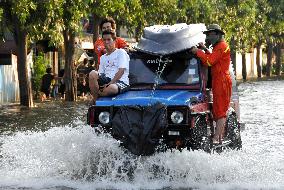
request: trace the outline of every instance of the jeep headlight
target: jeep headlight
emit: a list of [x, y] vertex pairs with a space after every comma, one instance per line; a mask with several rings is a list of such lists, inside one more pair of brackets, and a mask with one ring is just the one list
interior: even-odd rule
[[98, 117], [99, 121], [101, 124], [105, 124], [109, 123], [110, 117], [110, 113], [106, 111], [102, 112], [101, 112]]
[[178, 124], [182, 122], [183, 120], [183, 113], [182, 113], [179, 111], [175, 111], [173, 112], [172, 112], [171, 116], [171, 120], [174, 124]]

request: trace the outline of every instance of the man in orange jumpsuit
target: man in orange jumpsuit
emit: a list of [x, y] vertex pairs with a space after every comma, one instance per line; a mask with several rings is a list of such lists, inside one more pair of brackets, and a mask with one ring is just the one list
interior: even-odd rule
[[[96, 65], [96, 69], [98, 69], [100, 62], [100, 58], [104, 53], [105, 55], [106, 51], [103, 40], [100, 36], [96, 41], [94, 45], [94, 50], [97, 55], [98, 61], [98, 62]], [[100, 24], [100, 29], [102, 32], [108, 30], [114, 30], [114, 32], [116, 28], [116, 24], [113, 18], [109, 17], [104, 19], [103, 19]], [[128, 45], [126, 41], [122, 38], [118, 37], [116, 37], [115, 42], [115, 47], [119, 49], [119, 48], [128, 49]]]
[[[215, 133], [213, 139], [213, 144], [221, 143], [224, 134], [224, 130], [226, 119], [226, 113], [228, 110], [230, 105], [230, 101], [232, 93], [232, 83], [229, 70], [230, 62], [230, 49], [228, 44], [224, 40], [224, 33], [219, 25], [215, 24], [212, 24], [207, 27], [207, 31], [203, 32], [206, 34], [206, 42], [213, 46], [212, 54], [208, 51], [203, 51], [197, 48], [196, 47], [192, 48], [192, 53], [199, 57], [204, 65], [211, 67], [212, 84], [213, 100], [213, 117], [216, 122], [216, 128]], [[206, 48], [203, 44], [199, 44], [203, 49]]]

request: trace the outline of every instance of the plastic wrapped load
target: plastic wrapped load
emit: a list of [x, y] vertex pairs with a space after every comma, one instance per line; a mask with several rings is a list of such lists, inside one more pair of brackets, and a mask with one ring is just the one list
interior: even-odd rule
[[203, 31], [206, 31], [206, 26], [203, 24], [192, 24], [188, 25], [184, 23], [169, 25], [155, 25], [145, 28], [141, 39], [135, 48], [136, 50], [147, 53], [157, 55], [161, 55], [172, 54], [189, 49], [194, 46], [196, 46], [201, 42], [205, 43], [205, 34], [203, 34]]
[[139, 155], [149, 155], [153, 154], [166, 127], [166, 106], [160, 103], [156, 103], [156, 104], [149, 106], [144, 107], [140, 106], [123, 106], [119, 107], [112, 121], [112, 135], [121, 142], [124, 147], [134, 154]]

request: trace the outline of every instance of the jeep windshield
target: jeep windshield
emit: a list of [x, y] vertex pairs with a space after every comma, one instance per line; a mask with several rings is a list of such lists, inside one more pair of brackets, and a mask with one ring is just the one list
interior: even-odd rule
[[158, 56], [148, 55], [143, 54], [136, 56], [131, 55], [130, 68], [130, 72], [129, 77], [130, 81], [131, 89], [152, 89], [155, 84], [155, 89], [196, 89], [196, 90], [200, 89], [200, 82], [199, 67], [198, 60], [194, 58], [190, 58], [183, 56], [174, 56], [176, 55], [162, 57]]

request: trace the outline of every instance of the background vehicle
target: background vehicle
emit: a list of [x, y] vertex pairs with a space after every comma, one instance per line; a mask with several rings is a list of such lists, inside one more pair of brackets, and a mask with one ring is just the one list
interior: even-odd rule
[[[121, 141], [122, 145], [135, 154], [140, 155], [148, 155], [160, 150], [164, 150], [168, 148], [175, 148], [202, 149], [206, 151], [210, 151], [217, 147], [212, 146], [212, 136], [214, 132], [214, 123], [212, 119], [212, 95], [210, 87], [211, 82], [209, 73], [207, 67], [202, 66], [199, 59], [193, 56], [188, 50], [193, 46], [205, 41], [205, 36], [202, 32], [207, 28], [202, 24], [194, 24], [192, 25], [180, 24], [169, 26], [153, 26], [145, 28], [143, 37], [136, 47], [136, 51], [131, 52], [130, 71], [129, 79], [130, 79], [131, 88], [128, 92], [111, 97], [100, 97], [95, 106], [91, 106], [88, 111], [88, 124], [96, 128], [102, 128], [106, 131], [111, 133], [114, 137]], [[226, 136], [222, 144], [219, 148], [227, 147], [235, 149], [241, 148], [241, 143], [239, 119], [238, 98], [237, 89], [233, 72], [231, 72], [234, 86], [231, 107], [228, 113], [228, 117], [226, 125]]]

